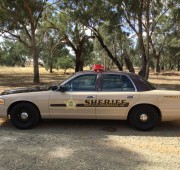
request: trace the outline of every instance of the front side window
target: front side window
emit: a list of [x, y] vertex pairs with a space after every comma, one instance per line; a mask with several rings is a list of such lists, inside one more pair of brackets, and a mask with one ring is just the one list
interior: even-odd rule
[[128, 77], [124, 75], [108, 74], [107, 75], [103, 75], [102, 84], [102, 91], [135, 91], [134, 85], [132, 83]]
[[95, 74], [91, 74], [93, 75], [83, 75], [79, 76], [68, 82], [64, 85], [64, 86], [67, 92], [68, 91], [95, 91], [96, 89], [96, 79], [97, 75]]

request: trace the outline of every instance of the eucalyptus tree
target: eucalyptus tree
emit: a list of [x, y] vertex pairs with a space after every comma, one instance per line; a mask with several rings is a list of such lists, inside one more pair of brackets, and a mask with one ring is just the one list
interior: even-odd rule
[[26, 63], [29, 58], [30, 54], [25, 50], [22, 44], [17, 41], [5, 40], [4, 41], [0, 43], [0, 65], [11, 66], [20, 66], [24, 67]]
[[[71, 54], [72, 52], [75, 56], [75, 72], [84, 70], [83, 69], [84, 63], [84, 57], [83, 53], [85, 52], [85, 48], [84, 49], [85, 44], [89, 42], [90, 40], [94, 38], [94, 36], [86, 34], [86, 27], [72, 18], [74, 17], [70, 15], [64, 7], [62, 7], [62, 3], [60, 0], [59, 4], [57, 3], [55, 7], [55, 10], [51, 16], [45, 18], [46, 22], [46, 27], [47, 29], [56, 30], [56, 36], [58, 36], [58, 41], [54, 48], [56, 49], [63, 44], [67, 47], [71, 48]], [[91, 46], [90, 49], [89, 46], [86, 46], [86, 48], [89, 48], [88, 50], [90, 50]], [[47, 16], [46, 13], [45, 16]]]
[[57, 60], [56, 69], [63, 69], [64, 70], [64, 74], [66, 74], [67, 69], [71, 69], [74, 68], [74, 62], [75, 64], [74, 60], [74, 56], [70, 55], [72, 54], [69, 54], [62, 56], [61, 59]]
[[[141, 54], [142, 64], [141, 69], [139, 73], [142, 76], [147, 78], [149, 73], [148, 71], [149, 59], [149, 18], [150, 0], [140, 0], [136, 1], [130, 0], [125, 0], [120, 3], [116, 1], [116, 8], [117, 12], [121, 12], [122, 14], [122, 18], [123, 22], [128, 24], [129, 25], [124, 28], [130, 31], [131, 34], [132, 30], [137, 36], [138, 40], [139, 48]], [[145, 22], [146, 22], [147, 29], [146, 27], [147, 41], [147, 47], [146, 49], [145, 42], [145, 41], [143, 37], [143, 26], [145, 26]]]
[[7, 38], [15, 40], [15, 39], [20, 41], [31, 53], [33, 59], [34, 77], [33, 82], [35, 83], [39, 83], [39, 73], [38, 60], [39, 56], [37, 48], [36, 39], [36, 33], [39, 26], [39, 22], [41, 18], [43, 10], [45, 9], [46, 4], [47, 0], [1, 0], [0, 7], [0, 30], [6, 39]]
[[173, 23], [171, 26], [170, 30], [167, 35], [165, 40], [163, 52], [165, 60], [168, 61], [169, 67], [169, 69], [172, 69], [173, 67], [177, 67], [177, 70], [180, 71], [180, 9], [178, 8], [174, 8], [169, 15], [169, 17], [174, 18], [172, 19]]
[[118, 25], [119, 23], [118, 16], [116, 15], [116, 11], [113, 11], [113, 7], [112, 6], [108, 1], [100, 0], [95, 0], [97, 1], [91, 0], [82, 0], [78, 1], [74, 0], [65, 1], [61, 0], [61, 8], [65, 9], [67, 15], [71, 16], [73, 20], [74, 20], [82, 24], [87, 28], [93, 32], [93, 34], [97, 39], [101, 45], [101, 46], [106, 52], [109, 58], [112, 60], [119, 70], [123, 70], [122, 65], [117, 57], [113, 55], [109, 47], [105, 42], [105, 38], [100, 30], [100, 26], [106, 22], [110, 22], [112, 27], [111, 26], [112, 29], [111, 34], [113, 31], [113, 25]]
[[[141, 54], [142, 64], [141, 69], [139, 73], [142, 77], [148, 78], [149, 72], [149, 64], [151, 60], [151, 56], [153, 56], [149, 53], [152, 53], [155, 59], [156, 57], [157, 61], [157, 65], [159, 65], [160, 54], [157, 54], [157, 50], [155, 47], [156, 45], [154, 39], [153, 40], [154, 33], [157, 28], [160, 24], [159, 24], [162, 19], [177, 2], [170, 0], [172, 1], [160, 0], [140, 0], [136, 1], [132, 0], [124, 0], [119, 2], [117, 1], [112, 1], [112, 2], [116, 7], [117, 12], [121, 13], [123, 17], [123, 21], [128, 24], [127, 31], [129, 28], [130, 32], [134, 32], [136, 35], [138, 40], [139, 48]], [[163, 32], [159, 32], [160, 35]]]
[[[106, 21], [99, 26], [99, 33], [102, 35], [104, 43], [107, 45], [109, 50], [115, 58], [119, 59], [118, 60], [121, 64], [123, 67], [123, 62], [125, 62], [127, 69], [131, 72], [135, 72], [133, 65], [131, 61], [131, 57], [129, 55], [131, 48], [133, 48], [132, 42], [131, 40], [127, 38], [126, 32], [121, 29], [118, 25], [112, 25], [110, 21]], [[99, 51], [100, 52], [102, 48], [102, 46], [97, 46], [97, 43], [94, 44], [99, 48], [95, 51]], [[102, 56], [104, 57], [104, 52], [102, 52]], [[113, 60], [110, 59], [112, 58], [108, 58], [112, 61], [113, 64]]]

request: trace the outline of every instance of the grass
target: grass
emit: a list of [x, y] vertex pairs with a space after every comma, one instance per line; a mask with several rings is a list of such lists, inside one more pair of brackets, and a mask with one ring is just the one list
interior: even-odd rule
[[152, 83], [156, 88], [161, 89], [176, 90], [180, 91], [180, 72], [175, 72], [171, 71], [173, 72], [166, 72], [172, 74], [171, 76], [167, 76], [162, 74], [157, 75], [153, 72], [151, 72], [149, 77], [148, 81]]
[[[7, 89], [12, 89], [20, 87], [24, 87], [37, 86], [37, 85], [33, 83], [33, 68], [31, 67], [0, 67], [0, 92]], [[149, 81], [154, 84], [157, 88], [163, 88], [171, 90], [180, 90], [180, 73], [177, 72], [176, 75], [172, 74], [171, 76], [167, 76], [163, 75], [162, 74], [158, 75], [151, 71]], [[65, 75], [63, 74], [63, 70], [55, 70], [52, 74], [48, 72], [45, 68], [40, 67], [40, 84], [38, 84], [39, 85], [49, 85], [56, 84], [61, 82], [69, 76], [70, 75]], [[72, 69], [66, 71], [70, 74], [73, 74], [74, 71]]]
[[[64, 75], [62, 70], [56, 71], [54, 71], [51, 75], [45, 68], [41, 68], [39, 69], [40, 73], [40, 83], [38, 84], [34, 84], [33, 81], [33, 68], [31, 67], [0, 67], [0, 91], [2, 91], [6, 89], [11, 89], [21, 87], [27, 87], [43, 85], [49, 85], [56, 84], [61, 82], [68, 77], [68, 75]], [[73, 72], [72, 70], [68, 70], [71, 75]]]

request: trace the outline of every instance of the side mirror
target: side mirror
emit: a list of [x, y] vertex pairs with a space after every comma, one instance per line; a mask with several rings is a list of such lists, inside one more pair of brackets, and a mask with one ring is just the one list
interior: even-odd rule
[[48, 90], [50, 90], [54, 91], [59, 87], [56, 85], [52, 85], [48, 87]]
[[62, 92], [65, 92], [65, 87], [64, 86], [60, 86], [58, 90]]

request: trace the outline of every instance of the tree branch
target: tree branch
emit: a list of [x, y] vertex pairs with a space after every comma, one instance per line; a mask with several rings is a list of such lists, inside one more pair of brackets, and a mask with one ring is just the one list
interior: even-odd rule
[[35, 30], [37, 27], [37, 25], [40, 18], [44, 9], [46, 9], [44, 7], [46, 3], [47, 0], [44, 0], [43, 5], [42, 4], [41, 9], [35, 22]]
[[23, 0], [24, 5], [28, 12], [31, 25], [32, 28], [33, 26], [33, 31], [35, 29], [34, 20], [31, 8], [30, 8], [28, 0]]
[[[26, 47], [31, 48], [31, 46], [23, 40], [21, 39], [20, 35], [18, 35], [14, 34], [9, 31], [5, 30], [1, 30], [5, 33], [8, 33], [9, 34], [17, 39], [26, 46]], [[7, 38], [6, 35], [5, 38]]]
[[150, 35], [151, 37], [153, 33], [157, 24], [163, 15], [167, 12], [168, 12], [169, 9], [168, 9], [164, 11], [155, 22], [152, 27]]
[[68, 45], [72, 48], [75, 53], [76, 53], [77, 50], [73, 43], [69, 40], [68, 36], [66, 34], [65, 39], [66, 43], [67, 41], [67, 45]]

